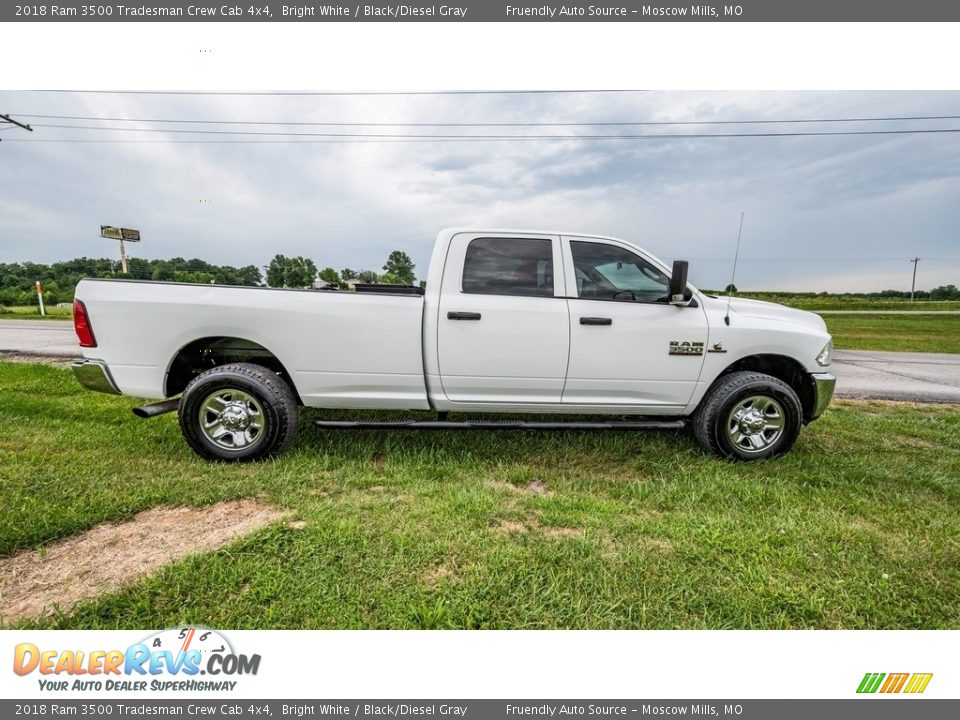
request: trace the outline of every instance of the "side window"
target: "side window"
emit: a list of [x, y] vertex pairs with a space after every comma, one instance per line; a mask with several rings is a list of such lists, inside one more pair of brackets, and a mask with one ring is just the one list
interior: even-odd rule
[[586, 299], [646, 302], [667, 302], [669, 276], [638, 255], [618, 246], [601, 243], [570, 241], [576, 279], [578, 297]]
[[461, 290], [465, 293], [549, 297], [554, 295], [552, 242], [548, 239], [496, 238], [478, 238], [471, 241], [466, 250]]

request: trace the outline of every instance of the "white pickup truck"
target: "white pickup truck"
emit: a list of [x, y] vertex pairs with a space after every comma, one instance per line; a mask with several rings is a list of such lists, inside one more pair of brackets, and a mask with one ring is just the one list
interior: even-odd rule
[[[450, 229], [440, 232], [432, 254], [425, 290], [393, 286], [362, 286], [358, 292], [290, 290], [123, 280], [83, 280], [77, 287], [73, 318], [84, 357], [72, 365], [79, 382], [91, 389], [163, 401], [134, 409], [142, 418], [177, 409], [184, 439], [203, 458], [225, 461], [245, 461], [273, 456], [292, 440], [299, 407], [432, 411], [428, 419], [395, 421], [314, 420], [324, 428], [455, 429], [597, 429], [690, 428], [703, 449], [727, 459], [754, 460], [789, 451], [803, 425], [819, 417], [832, 397], [831, 339], [820, 316], [769, 303], [708, 295], [687, 284], [687, 263], [678, 260], [671, 269], [640, 248], [617, 238], [552, 232]], [[450, 419], [450, 413], [509, 413], [619, 417], [601, 422], [483, 421]]]

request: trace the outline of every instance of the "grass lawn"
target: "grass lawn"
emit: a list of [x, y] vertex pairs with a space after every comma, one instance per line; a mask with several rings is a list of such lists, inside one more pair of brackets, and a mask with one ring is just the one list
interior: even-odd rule
[[47, 306], [45, 309], [47, 315], [41, 316], [37, 305], [33, 306], [0, 306], [0, 319], [50, 320], [72, 320], [72, 307], [65, 307]]
[[833, 338], [835, 347], [846, 349], [921, 352], [960, 353], [960, 315], [825, 315], [824, 319]]
[[[201, 506], [222, 500], [255, 496], [295, 513], [301, 523], [278, 522], [224, 549], [179, 561], [144, 581], [43, 621], [21, 621], [18, 626], [70, 628], [160, 628], [188, 622], [228, 628], [953, 628], [960, 620], [960, 406], [842, 402], [805, 431], [791, 455], [766, 463], [729, 464], [704, 455], [681, 433], [593, 434], [318, 432], [307, 424], [313, 412], [305, 412], [298, 440], [287, 453], [271, 463], [242, 466], [208, 464], [195, 457], [180, 439], [173, 414], [145, 422], [130, 415], [136, 400], [86, 393], [62, 368], [0, 362], [0, 553], [7, 556], [161, 504]], [[173, 525], [166, 534], [139, 542], [178, 543], [186, 540]], [[548, 494], [524, 491], [537, 479]]]

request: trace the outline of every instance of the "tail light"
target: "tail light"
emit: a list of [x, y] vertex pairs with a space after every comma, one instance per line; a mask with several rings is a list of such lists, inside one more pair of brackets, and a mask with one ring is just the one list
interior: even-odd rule
[[97, 347], [97, 344], [84, 303], [79, 300], [75, 300], [73, 306], [73, 315], [75, 331], [78, 337], [80, 347]]

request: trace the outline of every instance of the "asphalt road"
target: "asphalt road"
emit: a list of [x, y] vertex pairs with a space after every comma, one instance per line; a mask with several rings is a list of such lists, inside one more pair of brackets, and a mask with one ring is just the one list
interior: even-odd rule
[[71, 358], [81, 356], [81, 350], [71, 322], [52, 320], [48, 321], [0, 320], [0, 354], [17, 354], [49, 356]]
[[[960, 354], [904, 353], [836, 350], [832, 370], [838, 376], [837, 395], [855, 398], [960, 403]], [[0, 357], [6, 354], [71, 358], [81, 355], [71, 323], [59, 321], [0, 320]]]

